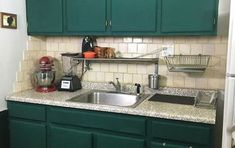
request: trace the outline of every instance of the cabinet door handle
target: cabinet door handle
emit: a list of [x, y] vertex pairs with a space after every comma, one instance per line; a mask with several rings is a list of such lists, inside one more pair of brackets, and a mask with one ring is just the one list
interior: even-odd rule
[[106, 19], [105, 24], [106, 28], [108, 25], [108, 21]]
[[161, 144], [165, 147], [166, 145], [165, 141], [164, 143]]
[[109, 24], [111, 27], [112, 25], [112, 21], [110, 19]]

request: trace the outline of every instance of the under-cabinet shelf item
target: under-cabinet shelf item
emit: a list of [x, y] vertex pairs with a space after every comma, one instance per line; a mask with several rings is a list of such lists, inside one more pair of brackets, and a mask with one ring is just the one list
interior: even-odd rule
[[74, 60], [83, 61], [91, 62], [96, 63], [126, 63], [131, 64], [131, 63], [135, 64], [139, 63], [140, 64], [153, 64], [153, 63], [157, 64], [158, 62], [158, 58], [89, 58], [91, 59], [85, 58], [76, 58], [75, 56]]
[[210, 58], [210, 55], [204, 55], [198, 54], [200, 55], [176, 55], [168, 56], [164, 57], [165, 61], [167, 65], [168, 70], [171, 72], [204, 72], [208, 66]]

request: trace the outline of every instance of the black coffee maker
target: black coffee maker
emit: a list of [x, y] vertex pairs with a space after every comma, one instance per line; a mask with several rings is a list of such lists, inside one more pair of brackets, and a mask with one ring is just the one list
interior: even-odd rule
[[82, 53], [88, 51], [92, 50], [93, 47], [96, 46], [97, 43], [95, 37], [87, 36], [83, 38], [82, 47]]

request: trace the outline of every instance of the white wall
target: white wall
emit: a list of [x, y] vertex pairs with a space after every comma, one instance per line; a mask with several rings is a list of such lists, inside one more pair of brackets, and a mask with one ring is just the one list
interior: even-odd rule
[[229, 21], [230, 4], [230, 0], [219, 0], [219, 8], [218, 12], [219, 10], [218, 19], [218, 35], [228, 36], [226, 35], [228, 35]]
[[22, 58], [23, 52], [26, 48], [27, 39], [26, 26], [26, 21], [25, 4], [25, 0], [0, 0], [0, 12], [6, 12], [13, 13], [17, 14], [18, 27], [17, 30], [6, 29], [0, 28], [0, 111], [5, 110], [6, 108], [5, 96], [12, 92], [13, 88], [13, 84], [15, 80], [16, 76], [16, 73], [19, 68], [19, 63]]

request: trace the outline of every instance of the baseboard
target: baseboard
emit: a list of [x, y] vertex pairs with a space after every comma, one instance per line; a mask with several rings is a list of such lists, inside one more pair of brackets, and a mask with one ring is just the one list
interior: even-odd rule
[[3, 148], [9, 148], [9, 135], [8, 120], [8, 111], [6, 110], [1, 112], [0, 113], [0, 147]]

